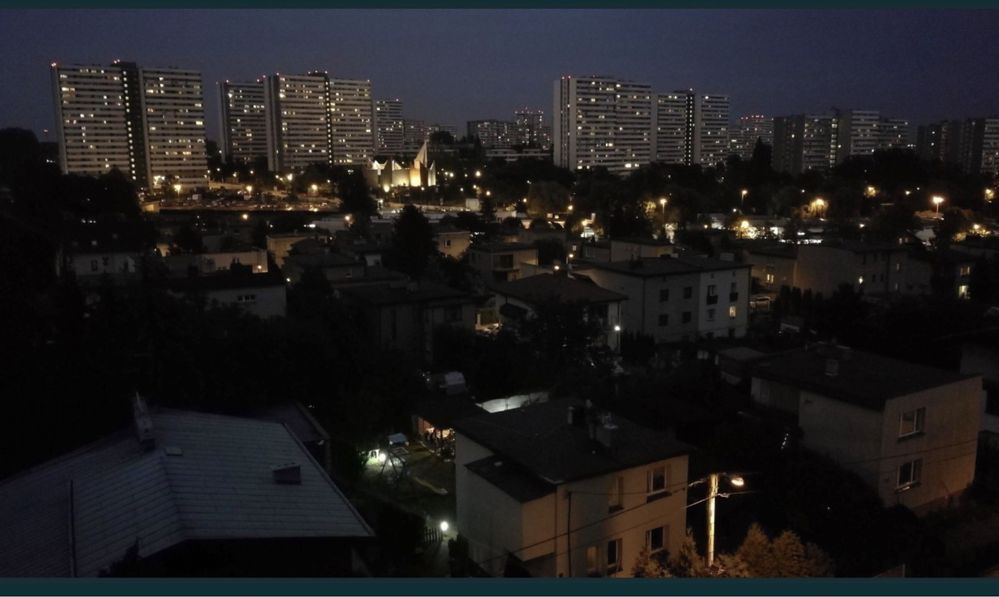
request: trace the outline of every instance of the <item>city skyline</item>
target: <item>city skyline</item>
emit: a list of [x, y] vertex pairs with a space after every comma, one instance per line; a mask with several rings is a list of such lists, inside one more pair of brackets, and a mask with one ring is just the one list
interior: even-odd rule
[[[115, 59], [201, 71], [205, 85], [207, 137], [221, 138], [213, 91], [220, 80], [252, 80], [271, 72], [303, 73], [317, 69], [328, 70], [331, 77], [371, 80], [373, 98], [400, 98], [406, 107], [404, 117], [450, 124], [462, 131], [467, 120], [512, 119], [515, 109], [543, 109], [551, 122], [551, 83], [562, 75], [604, 74], [651, 85], [656, 90], [688, 88], [731, 96], [731, 120], [750, 113], [776, 115], [827, 111], [831, 107], [877, 110], [919, 124], [943, 119], [993, 114], [998, 82], [986, 73], [999, 69], [999, 59], [989, 50], [987, 33], [999, 20], [993, 14], [955, 11], [798, 11], [794, 13], [763, 11], [555, 11], [411, 11], [403, 17], [390, 11], [284, 11], [278, 28], [264, 11], [114, 11], [117, 28], [99, 39], [88, 35], [110, 13], [10, 11], [0, 28], [5, 53], [20, 57], [8, 65], [8, 83], [0, 97], [8, 109], [0, 126], [18, 126], [54, 135], [54, 108], [51, 104], [46, 67], [50, 62], [108, 64]], [[318, 44], [300, 45], [289, 31], [307, 35], [327, 25], [340, 34]], [[742, 51], [722, 53], [709, 47], [720, 39]], [[52, 36], [27, 37], [43, 19]], [[501, 43], [512, 31], [522, 31], [517, 44]], [[472, 23], [477, 25], [476, 36], [464, 33]], [[222, 50], [205, 52], [214, 40]], [[409, 47], [421, 47], [421, 52], [402, 51]], [[924, 35], [932, 24], [934, 35]]]

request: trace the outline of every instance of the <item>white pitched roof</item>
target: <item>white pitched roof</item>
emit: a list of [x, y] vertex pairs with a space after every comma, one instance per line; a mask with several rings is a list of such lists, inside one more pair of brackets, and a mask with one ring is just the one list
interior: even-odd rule
[[[190, 539], [234, 539], [367, 537], [373, 533], [327, 475], [286, 427], [278, 423], [192, 412], [161, 410], [152, 414], [156, 448], [144, 453], [132, 433], [122, 432], [8, 480], [0, 485], [0, 576], [48, 576], [96, 576], [137, 543], [141, 558]], [[272, 467], [289, 463], [301, 465], [301, 484], [278, 484], [273, 480]]]

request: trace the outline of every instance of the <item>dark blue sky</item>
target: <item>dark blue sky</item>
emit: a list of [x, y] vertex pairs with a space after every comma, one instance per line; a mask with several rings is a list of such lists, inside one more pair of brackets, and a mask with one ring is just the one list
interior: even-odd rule
[[686, 87], [731, 95], [733, 117], [746, 113], [780, 114], [825, 110], [832, 106], [876, 109], [920, 123], [936, 119], [999, 113], [999, 11], [527, 10], [314, 10], [282, 11], [245, 10], [27, 11], [2, 10], [0, 18], [0, 126], [52, 127], [53, 115], [48, 64], [53, 61], [106, 63], [116, 58], [157, 66], [200, 68], [211, 96], [207, 99], [209, 136], [216, 136], [218, 114], [214, 92], [216, 80], [248, 78], [268, 73], [324, 69], [334, 76], [372, 79], [376, 97], [400, 97], [407, 117], [463, 125], [467, 119], [509, 118], [518, 106], [536, 106], [551, 112], [552, 81], [562, 74], [605, 73], [651, 83], [659, 92]]

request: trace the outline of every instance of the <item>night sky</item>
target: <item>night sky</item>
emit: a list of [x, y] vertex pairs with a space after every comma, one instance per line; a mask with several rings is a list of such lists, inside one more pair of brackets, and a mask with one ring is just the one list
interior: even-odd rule
[[999, 11], [511, 10], [418, 11], [398, 10], [259, 11], [248, 10], [34, 11], [1, 10], [0, 15], [0, 127], [19, 126], [41, 131], [54, 125], [49, 62], [108, 63], [117, 58], [151, 66], [175, 66], [201, 69], [206, 84], [209, 136], [217, 139], [216, 81], [257, 77], [266, 73], [326, 70], [333, 76], [372, 79], [376, 98], [397, 97], [403, 100], [405, 117], [461, 126], [469, 119], [494, 118], [511, 119], [514, 108], [529, 106], [551, 111], [552, 81], [562, 74], [607, 74], [651, 83], [658, 92], [686, 88], [731, 95], [733, 118], [746, 113], [782, 114], [828, 110], [831, 106], [874, 109], [918, 123], [944, 118], [998, 114], [999, 106]]

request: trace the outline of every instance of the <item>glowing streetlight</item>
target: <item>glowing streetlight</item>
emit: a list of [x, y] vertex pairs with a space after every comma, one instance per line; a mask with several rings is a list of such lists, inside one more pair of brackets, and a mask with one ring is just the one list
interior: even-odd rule
[[448, 531], [450, 527], [448, 522], [446, 521], [441, 521], [439, 525], [440, 530], [444, 533], [448, 532]]
[[745, 487], [746, 483], [743, 477], [737, 474], [720, 472], [721, 473], [711, 473], [709, 476], [690, 483], [687, 487], [691, 487], [708, 482], [708, 494], [705, 499], [688, 505], [690, 507], [702, 501], [707, 503], [707, 537], [706, 558], [708, 567], [712, 567], [714, 560], [715, 534], [715, 502], [718, 497], [727, 498], [734, 494], [719, 491], [721, 478], [725, 477], [730, 486], [736, 489], [741, 489]]
[[288, 182], [292, 182], [294, 178], [294, 174], [290, 173], [286, 176], [286, 178]]
[[827, 202], [823, 198], [819, 197], [812, 201], [812, 205], [811, 203], [812, 211], [816, 213], [821, 212], [824, 214], [827, 204]]
[[990, 203], [995, 197], [995, 189], [991, 188], [985, 188], [984, 191], [985, 200]]
[[178, 184], [174, 184], [173, 187], [174, 192], [179, 195], [180, 194], [182, 189], [182, 185]]
[[252, 193], [253, 191], [253, 186], [251, 185], [247, 185], [246, 188], [246, 192], [248, 193]]
[[247, 220], [249, 219], [249, 214], [245, 213], [244, 212], [241, 216], [242, 220], [246, 221]]
[[939, 209], [941, 204], [945, 201], [944, 197], [936, 195], [931, 198], [931, 202], [934, 204], [936, 213], [939, 214]]
[[740, 204], [744, 203], [744, 201], [749, 192], [748, 189], [741, 189], [740, 194]]
[[481, 176], [481, 172], [480, 170], [476, 170], [474, 174], [476, 178], [480, 178]]
[[869, 185], [866, 188], [865, 193], [868, 198], [872, 198], [876, 196], [878, 191], [876, 187]]

